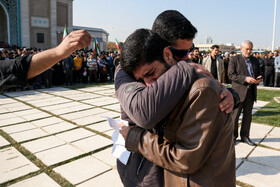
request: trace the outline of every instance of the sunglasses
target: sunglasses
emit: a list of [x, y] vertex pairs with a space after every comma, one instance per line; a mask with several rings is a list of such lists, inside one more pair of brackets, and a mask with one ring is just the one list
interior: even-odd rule
[[191, 48], [192, 49], [186, 50], [181, 50], [173, 48], [170, 46], [167, 47], [171, 50], [171, 51], [174, 56], [181, 58], [187, 55], [194, 50], [195, 46], [194, 43]]

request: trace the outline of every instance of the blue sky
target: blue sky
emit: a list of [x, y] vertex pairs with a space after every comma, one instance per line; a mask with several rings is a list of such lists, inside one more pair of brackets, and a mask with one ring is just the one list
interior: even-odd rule
[[[114, 41], [116, 37], [119, 41], [123, 41], [135, 30], [139, 28], [151, 28], [154, 20], [158, 14], [165, 10], [172, 9], [180, 11], [183, 15], [187, 17], [198, 30], [195, 43], [205, 43], [206, 36], [210, 36], [215, 44], [226, 43], [233, 43], [237, 45], [243, 41], [248, 39], [252, 41], [255, 46], [266, 47], [270, 47], [272, 42], [272, 38], [274, 14], [274, 0], [191, 0], [116, 0], [73, 0], [73, 24], [77, 26], [82, 26], [100, 28], [106, 30], [109, 34], [109, 41]], [[280, 1], [278, 1], [277, 8], [275, 46], [280, 46], [280, 32], [279, 28], [280, 24]]]

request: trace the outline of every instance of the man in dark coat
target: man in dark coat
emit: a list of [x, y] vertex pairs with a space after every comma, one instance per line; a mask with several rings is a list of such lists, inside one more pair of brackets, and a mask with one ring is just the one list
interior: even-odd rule
[[257, 86], [261, 81], [261, 72], [260, 65], [258, 61], [255, 57], [251, 56], [252, 54], [253, 43], [247, 40], [242, 43], [241, 50], [243, 54], [231, 57], [229, 62], [228, 75], [232, 82], [232, 88], [237, 91], [240, 97], [240, 103], [239, 108], [233, 111], [233, 121], [235, 129], [234, 130], [234, 135], [235, 141], [238, 136], [238, 122], [241, 111], [243, 109], [243, 114], [241, 130], [240, 134], [241, 138], [241, 141], [250, 145], [254, 146], [255, 144], [250, 140], [249, 135], [252, 117], [252, 110], [254, 102], [257, 98]]

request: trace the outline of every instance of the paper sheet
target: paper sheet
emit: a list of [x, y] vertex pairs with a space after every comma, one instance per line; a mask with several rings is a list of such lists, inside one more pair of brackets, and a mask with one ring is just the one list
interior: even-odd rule
[[128, 151], [127, 150], [125, 147], [125, 141], [123, 137], [118, 131], [120, 128], [120, 124], [122, 121], [124, 125], [128, 126], [128, 122], [124, 120], [118, 119], [118, 120], [110, 118], [111, 117], [106, 117], [106, 118], [108, 121], [110, 126], [115, 129], [115, 130], [112, 136], [113, 145], [112, 154], [117, 158], [124, 164], [126, 165], [128, 160], [131, 153], [132, 152]]

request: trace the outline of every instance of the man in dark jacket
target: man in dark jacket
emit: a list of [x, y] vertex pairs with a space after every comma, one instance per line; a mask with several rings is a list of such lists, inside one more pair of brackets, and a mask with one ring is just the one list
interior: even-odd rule
[[[222, 89], [215, 80], [203, 75], [196, 75], [194, 72], [193, 76], [195, 80], [190, 90], [185, 92], [185, 97], [182, 97], [180, 101], [169, 115], [165, 123], [160, 126], [157, 134], [138, 127], [123, 127], [122, 133], [126, 139], [126, 147], [133, 152], [139, 152], [146, 158], [159, 166], [164, 168], [164, 177], [165, 186], [192, 186], [235, 186], [235, 156], [233, 140], [233, 127], [230, 123], [230, 115], [220, 111], [219, 106]], [[177, 63], [173, 57], [174, 55], [168, 47], [168, 43], [163, 40], [155, 33], [146, 29], [139, 29], [129, 36], [123, 46], [121, 58], [121, 65], [124, 71], [134, 76], [138, 80], [143, 80], [147, 86], [151, 86], [163, 74], [173, 65]], [[163, 95], [170, 90], [164, 90], [163, 93], [157, 92], [158, 96]], [[139, 45], [139, 40], [145, 44]], [[136, 59], [134, 62], [130, 59]]]
[[274, 61], [275, 59], [273, 57], [273, 53], [270, 51], [268, 54], [268, 58], [264, 59], [265, 68], [263, 69], [265, 70], [264, 73], [265, 78], [264, 85], [264, 86], [268, 86], [273, 87], [274, 85]]
[[13, 60], [3, 61], [0, 62], [0, 91], [4, 90], [10, 87], [19, 86], [26, 86], [29, 82], [27, 81], [41, 73], [50, 68], [59, 61], [67, 57], [74, 51], [78, 49], [84, 48], [90, 44], [92, 36], [84, 30], [80, 30], [76, 31], [70, 33], [68, 37], [61, 42], [61, 44], [56, 47], [36, 54], [32, 56], [32, 55], [27, 56], [19, 57]]
[[252, 117], [252, 110], [254, 102], [257, 98], [257, 86], [261, 81], [262, 74], [258, 60], [252, 56], [251, 57], [252, 53], [253, 43], [247, 40], [242, 43], [241, 50], [242, 54], [230, 58], [228, 71], [228, 75], [232, 82], [232, 88], [236, 90], [240, 97], [240, 104], [238, 109], [233, 111], [233, 117], [234, 135], [235, 141], [238, 136], [238, 123], [241, 112], [243, 109], [243, 115], [241, 129], [240, 133], [241, 141], [255, 147], [255, 143], [250, 140], [249, 136]]

